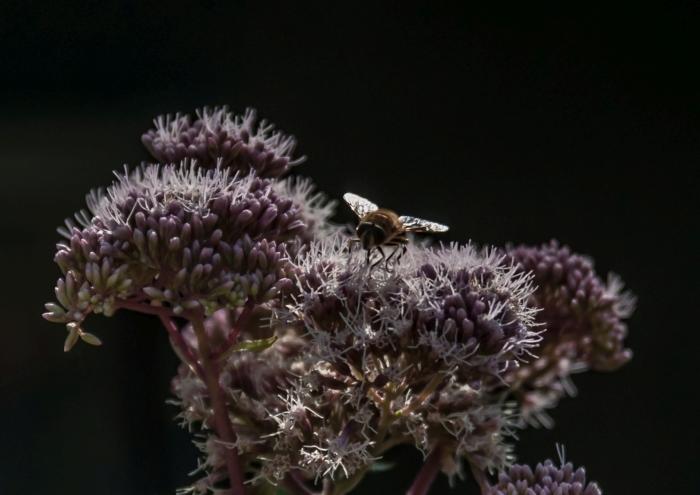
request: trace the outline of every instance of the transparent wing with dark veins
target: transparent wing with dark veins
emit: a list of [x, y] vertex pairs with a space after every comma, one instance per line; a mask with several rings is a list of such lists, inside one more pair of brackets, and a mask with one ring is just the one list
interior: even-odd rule
[[343, 198], [357, 216], [361, 218], [368, 213], [380, 209], [377, 205], [366, 199], [355, 194], [351, 193], [344, 193]]
[[406, 231], [413, 232], [421, 232], [432, 233], [445, 232], [449, 230], [449, 227], [438, 223], [410, 216], [400, 216], [399, 219], [402, 223]]

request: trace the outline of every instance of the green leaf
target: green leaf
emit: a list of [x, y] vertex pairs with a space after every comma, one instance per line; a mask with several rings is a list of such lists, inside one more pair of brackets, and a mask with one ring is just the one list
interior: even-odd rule
[[277, 336], [274, 335], [270, 337], [265, 339], [250, 340], [241, 342], [232, 347], [232, 351], [243, 351], [260, 352], [272, 346], [277, 340]]

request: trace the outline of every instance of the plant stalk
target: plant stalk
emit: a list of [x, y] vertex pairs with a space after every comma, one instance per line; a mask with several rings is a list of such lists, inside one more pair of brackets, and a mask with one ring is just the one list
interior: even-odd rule
[[295, 495], [320, 495], [320, 494], [310, 489], [306, 484], [303, 479], [299, 477], [297, 473], [293, 472], [290, 472], [285, 479], [284, 484], [285, 488]]
[[406, 495], [427, 495], [440, 470], [440, 447], [436, 446], [428, 456], [415, 478], [412, 485], [406, 493]]
[[252, 315], [255, 308], [255, 304], [253, 300], [249, 298], [244, 305], [241, 311], [238, 315], [235, 320], [232, 331], [228, 338], [228, 347], [231, 347], [236, 344], [241, 331], [248, 321]]
[[183, 337], [174, 321], [168, 316], [164, 314], [159, 315], [159, 316], [162, 323], [168, 332], [172, 344], [175, 350], [175, 352], [185, 364], [187, 364], [190, 368], [200, 379], [204, 380], [204, 371], [194, 355], [191, 348], [186, 342]]
[[[236, 435], [229, 417], [225, 397], [219, 383], [219, 377], [220, 371], [215, 360], [211, 359], [211, 352], [204, 324], [203, 318], [199, 316], [190, 318], [198, 341], [199, 355], [204, 376], [204, 380], [208, 390], [212, 407], [214, 412], [215, 428], [217, 434], [226, 444], [236, 445]], [[225, 458], [231, 487], [233, 495], [245, 495], [244, 479], [239, 457], [235, 447], [226, 450]]]

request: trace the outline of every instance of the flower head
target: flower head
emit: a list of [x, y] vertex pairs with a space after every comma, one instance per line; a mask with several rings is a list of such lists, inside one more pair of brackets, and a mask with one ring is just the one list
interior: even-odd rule
[[537, 319], [545, 329], [541, 346], [537, 349], [538, 358], [509, 372], [506, 379], [521, 400], [525, 417], [536, 415], [545, 424], [549, 423], [548, 418], [540, 413], [542, 409], [553, 406], [564, 393], [575, 391], [569, 377], [570, 373], [591, 369], [604, 371], [618, 368], [631, 358], [631, 351], [626, 348], [624, 342], [627, 332], [625, 321], [634, 311], [634, 297], [622, 291], [622, 284], [617, 276], [611, 275], [606, 283], [598, 276], [590, 259], [574, 253], [567, 247], [553, 241], [538, 247], [520, 246], [508, 249], [506, 260], [516, 265], [519, 271], [533, 274], [537, 290], [532, 294], [531, 306], [542, 309], [537, 314]]
[[57, 283], [56, 294], [61, 306], [50, 304], [45, 317], [52, 321], [78, 324], [91, 312], [112, 313], [127, 301], [165, 306], [177, 314], [200, 310], [210, 314], [221, 308], [235, 308], [249, 301], [264, 304], [292, 285], [286, 274], [286, 259], [291, 249], [297, 249], [299, 235], [303, 235], [306, 227], [299, 208], [291, 198], [281, 196], [268, 180], [252, 175], [241, 176], [224, 169], [204, 170], [192, 164], [184, 163], [180, 165], [146, 166], [131, 173], [117, 176], [117, 181], [104, 192], [93, 192], [88, 198], [89, 211], [78, 215], [79, 226], [67, 221], [67, 228], [59, 230], [67, 240], [58, 244], [55, 260], [65, 275]]
[[373, 353], [412, 354], [430, 367], [438, 365], [466, 377], [484, 372], [499, 375], [509, 361], [519, 358], [538, 342], [539, 338], [533, 328], [535, 310], [528, 305], [528, 299], [533, 290], [527, 274], [520, 273], [512, 266], [504, 266], [494, 251], [480, 252], [470, 246], [452, 246], [435, 250], [412, 247], [394, 272], [378, 271], [370, 273], [364, 263], [348, 253], [343, 236], [336, 236], [325, 241], [314, 243], [292, 263], [301, 275], [297, 277], [297, 289], [289, 306], [290, 312], [301, 321], [317, 347], [317, 352], [329, 361], [350, 361], [358, 369], [372, 368], [361, 360]]
[[310, 179], [294, 176], [272, 182], [272, 187], [279, 196], [289, 198], [299, 210], [299, 215], [303, 220], [306, 227], [300, 235], [303, 241], [308, 242], [314, 239], [320, 239], [339, 232], [341, 228], [330, 221], [335, 212], [336, 201], [328, 199], [324, 193], [317, 191], [316, 187]]
[[450, 377], [431, 399], [428, 407], [419, 407], [412, 410], [403, 418], [396, 427], [397, 432], [408, 432], [413, 438], [414, 444], [425, 456], [438, 445], [442, 452], [442, 470], [450, 476], [461, 475], [461, 460], [468, 459], [470, 464], [481, 470], [498, 471], [510, 465], [513, 460], [512, 447], [506, 440], [514, 436], [515, 421], [510, 404], [504, 404], [497, 397], [460, 383], [455, 377]]
[[507, 471], [500, 473], [498, 482], [487, 491], [487, 495], [548, 495], [552, 494], [581, 495], [603, 495], [597, 484], [593, 482], [587, 483], [585, 470], [581, 468], [575, 469], [571, 463], [562, 463], [558, 468], [550, 459], [542, 463], [538, 464], [533, 471], [528, 465], [513, 465]]
[[[393, 273], [382, 270], [370, 271], [363, 260], [348, 249], [347, 238], [340, 232], [306, 244], [289, 263], [295, 282], [285, 307], [275, 306], [270, 328], [280, 336], [275, 345], [261, 353], [235, 353], [224, 363], [223, 380], [232, 403], [231, 415], [245, 417], [246, 427], [239, 430], [239, 454], [254, 457], [259, 468], [254, 479], [276, 483], [293, 469], [310, 479], [331, 478], [341, 482], [375, 461], [391, 444], [411, 443], [426, 453], [438, 445], [445, 450], [449, 475], [459, 474], [462, 458], [482, 469], [499, 470], [510, 464], [510, 448], [505, 441], [514, 423], [508, 406], [488, 390], [486, 377], [497, 376], [539, 339], [532, 328], [533, 312], [526, 304], [532, 289], [528, 277], [503, 266], [496, 252], [455, 246], [434, 250], [412, 247]], [[210, 414], [190, 391], [202, 389], [186, 383], [196, 379], [191, 373], [175, 382], [190, 424], [197, 416], [205, 423], [211, 422]], [[475, 322], [468, 335], [458, 334], [466, 328], [465, 319]], [[217, 458], [209, 454], [210, 465]]]
[[502, 257], [492, 250], [479, 251], [470, 246], [451, 246], [433, 250], [412, 246], [394, 271], [371, 270], [347, 248], [347, 240], [341, 234], [309, 244], [291, 263], [295, 268], [297, 282], [285, 310], [277, 309], [281, 321], [295, 326], [309, 338], [309, 354], [317, 360], [313, 375], [327, 387], [337, 387], [353, 406], [345, 420], [377, 429], [387, 411], [391, 416], [389, 435], [410, 440], [425, 453], [438, 444], [452, 452], [457, 467], [460, 458], [469, 457], [485, 468], [499, 469], [508, 464], [509, 450], [502, 440], [509, 434], [512, 422], [503, 405], [486, 387], [487, 378], [499, 376], [538, 342], [539, 338], [533, 327], [535, 311], [527, 304], [533, 289], [527, 276], [502, 263]]
[[495, 250], [479, 252], [471, 246], [455, 246], [421, 252], [419, 273], [408, 281], [408, 291], [417, 294], [415, 317], [420, 346], [426, 346], [449, 366], [455, 366], [459, 372], [478, 370], [499, 376], [508, 364], [520, 359], [539, 343], [540, 337], [534, 330], [534, 317], [537, 309], [528, 306], [528, 300], [533, 290], [529, 274], [520, 272], [515, 267], [504, 264]]
[[143, 134], [142, 141], [151, 154], [161, 163], [177, 163], [186, 158], [195, 160], [203, 166], [213, 167], [220, 163], [224, 167], [245, 173], [253, 171], [260, 177], [276, 177], [284, 174], [293, 166], [302, 162], [304, 158], [292, 158], [296, 143], [294, 138], [274, 130], [274, 126], [264, 120], [258, 122], [255, 110], [249, 109], [242, 115], [236, 115], [228, 111], [227, 107], [206, 108], [197, 111], [197, 118], [193, 120], [189, 115], [161, 116], [153, 120], [156, 127]]

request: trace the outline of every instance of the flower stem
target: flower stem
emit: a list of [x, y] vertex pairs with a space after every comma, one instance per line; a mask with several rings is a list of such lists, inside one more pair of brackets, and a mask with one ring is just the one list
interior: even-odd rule
[[295, 495], [321, 495], [309, 488], [303, 480], [295, 472], [290, 472], [287, 476], [284, 482], [285, 488]]
[[204, 380], [204, 372], [201, 366], [193, 354], [191, 349], [182, 336], [174, 321], [168, 316], [164, 314], [160, 314], [160, 320], [168, 332], [171, 342], [176, 353], [184, 363], [188, 365], [193, 372], [201, 379]]
[[236, 344], [241, 331], [249, 321], [255, 307], [253, 300], [249, 298], [246, 302], [236, 318], [227, 341], [227, 350], [222, 354], [227, 354], [230, 349]]
[[[214, 414], [215, 429], [219, 437], [226, 443], [236, 445], [236, 435], [231, 424], [223, 391], [220, 386], [219, 381], [220, 370], [215, 360], [211, 360], [211, 352], [204, 324], [203, 318], [199, 316], [191, 318], [194, 331], [197, 338], [199, 354], [205, 382], [208, 390]], [[231, 488], [234, 495], [246, 495], [243, 474], [236, 447], [226, 450], [225, 459], [228, 471]]]
[[420, 406], [433, 394], [444, 378], [444, 375], [437, 373], [432, 378], [415, 399], [414, 399], [402, 409], [396, 413], [399, 417], [410, 413]]
[[324, 478], [323, 482], [322, 495], [332, 495], [333, 493], [334, 488], [332, 480], [328, 478]]
[[415, 478], [413, 483], [405, 495], [427, 495], [428, 492], [439, 472], [440, 468], [440, 447], [436, 446], [428, 456]]
[[[236, 444], [236, 435], [228, 415], [225, 397], [219, 383], [220, 372], [216, 360], [212, 358], [202, 316], [189, 316], [198, 342], [199, 362], [194, 355], [190, 346], [186, 343], [172, 317], [174, 316], [169, 308], [125, 300], [119, 302], [118, 307], [147, 314], [157, 315], [168, 332], [177, 355], [206, 383], [214, 413], [215, 430], [220, 438], [228, 444]], [[226, 450], [225, 458], [231, 487], [233, 495], [245, 495], [244, 479], [237, 450], [233, 448]]]
[[155, 306], [147, 303], [127, 300], [120, 300], [116, 303], [116, 307], [130, 310], [147, 314], [159, 315], [165, 315], [172, 316], [173, 314], [171, 310], [166, 307], [162, 306]]

